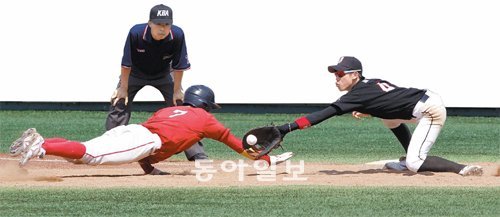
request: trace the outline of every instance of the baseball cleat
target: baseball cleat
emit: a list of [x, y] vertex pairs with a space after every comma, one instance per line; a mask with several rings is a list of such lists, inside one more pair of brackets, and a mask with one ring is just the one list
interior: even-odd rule
[[383, 169], [393, 170], [396, 171], [408, 171], [408, 168], [406, 166], [406, 162], [404, 161], [400, 161], [398, 162], [389, 162], [384, 165]]
[[460, 175], [465, 176], [481, 176], [483, 173], [483, 169], [479, 166], [471, 165], [469, 165], [465, 167], [459, 172]]
[[383, 169], [386, 169], [396, 171], [408, 171], [408, 168], [406, 166], [406, 158], [407, 157], [403, 156], [399, 158], [399, 162], [389, 162], [384, 165]]
[[42, 147], [43, 142], [44, 144], [44, 140], [41, 135], [37, 133], [34, 133], [30, 136], [26, 137], [24, 141], [23, 142], [23, 147], [20, 160], [19, 163], [20, 166], [24, 166], [29, 160], [35, 157], [43, 158], [44, 154], [45, 156], [45, 151]]
[[34, 133], [38, 133], [37, 132], [35, 128], [29, 128], [29, 129], [23, 132], [23, 134], [19, 138], [14, 141], [10, 147], [10, 155], [14, 157], [20, 155], [22, 151], [24, 148], [24, 140], [28, 137], [32, 136]]

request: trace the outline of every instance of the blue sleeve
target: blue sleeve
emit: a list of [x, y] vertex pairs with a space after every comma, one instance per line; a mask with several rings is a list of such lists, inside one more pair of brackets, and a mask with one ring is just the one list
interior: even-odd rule
[[128, 34], [124, 48], [122, 60], [121, 66], [131, 67], [132, 65], [131, 50], [132, 44], [131, 40], [133, 39], [132, 35], [129, 31], [129, 34]]
[[190, 68], [190, 63], [188, 59], [187, 49], [186, 46], [185, 37], [183, 31], [179, 27], [180, 33], [176, 39], [177, 46], [177, 51], [174, 56], [172, 60], [172, 69], [177, 70], [186, 70]]

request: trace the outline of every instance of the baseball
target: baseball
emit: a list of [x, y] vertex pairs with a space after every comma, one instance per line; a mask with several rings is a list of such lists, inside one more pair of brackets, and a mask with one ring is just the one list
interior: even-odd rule
[[255, 145], [257, 142], [257, 137], [251, 134], [247, 136], [246, 141], [249, 145]]

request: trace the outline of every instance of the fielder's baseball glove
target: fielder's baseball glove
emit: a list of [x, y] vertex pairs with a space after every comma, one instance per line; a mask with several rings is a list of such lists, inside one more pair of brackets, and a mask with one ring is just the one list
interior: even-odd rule
[[[267, 126], [255, 128], [249, 131], [244, 135], [243, 140], [243, 149], [251, 149], [252, 151], [259, 152], [258, 158], [271, 152], [272, 150], [281, 146], [282, 136], [278, 128], [274, 126]], [[255, 136], [258, 140], [253, 145], [248, 143], [253, 141], [246, 139], [251, 135]]]

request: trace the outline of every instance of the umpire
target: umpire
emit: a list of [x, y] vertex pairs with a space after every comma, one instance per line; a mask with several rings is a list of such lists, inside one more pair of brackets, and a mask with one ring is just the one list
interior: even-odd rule
[[[132, 103], [136, 95], [144, 86], [149, 85], [154, 87], [160, 91], [165, 101], [165, 105], [169, 107], [183, 101], [182, 82], [183, 72], [190, 68], [185, 41], [184, 32], [180, 27], [173, 25], [172, 10], [170, 7], [161, 4], [153, 7], [150, 11], [150, 19], [148, 23], [138, 24], [131, 28], [127, 37], [122, 58], [120, 79], [117, 87], [112, 96], [110, 109], [106, 121], [106, 131], [120, 125], [127, 125], [130, 119]], [[208, 159], [201, 142], [184, 151], [188, 160]]]

